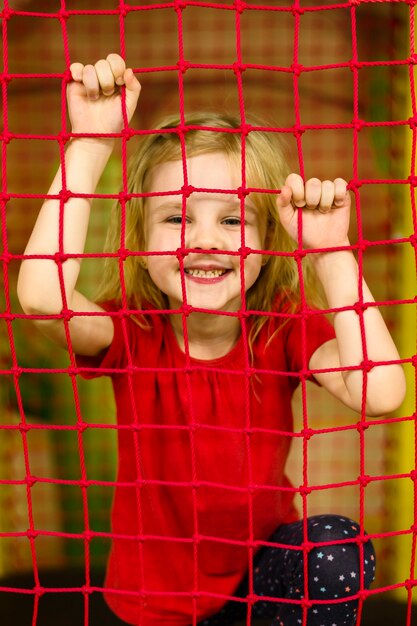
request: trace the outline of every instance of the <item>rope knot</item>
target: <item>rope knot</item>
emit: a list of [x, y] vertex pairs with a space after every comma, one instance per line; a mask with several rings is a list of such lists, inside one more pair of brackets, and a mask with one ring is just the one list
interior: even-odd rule
[[359, 421], [356, 426], [356, 429], [358, 433], [360, 433], [364, 432], [369, 429], [369, 424]]
[[181, 265], [181, 261], [187, 256], [188, 256], [188, 252], [183, 249], [184, 248], [178, 248], [176, 251], [176, 256], [178, 260], [178, 261]]
[[132, 138], [135, 134], [134, 130], [132, 128], [128, 127], [122, 129], [121, 134], [122, 138], [126, 139], [127, 141]]
[[235, 76], [236, 75], [243, 73], [246, 69], [246, 67], [245, 65], [241, 63], [236, 62], [232, 65]]
[[361, 131], [365, 124], [365, 123], [363, 120], [359, 119], [354, 119], [356, 120], [352, 120], [352, 127], [359, 132]]
[[7, 7], [5, 8], [4, 8], [0, 15], [1, 15], [2, 19], [6, 21], [9, 20], [14, 14], [16, 12], [8, 7]]
[[293, 16], [302, 15], [306, 12], [305, 11], [302, 7], [293, 5], [291, 8], [291, 9]]
[[4, 130], [2, 134], [2, 140], [6, 145], [9, 144], [13, 136], [9, 131], [5, 130]]
[[66, 189], [61, 189], [61, 191], [59, 193], [59, 197], [60, 199], [64, 204], [70, 200], [73, 196], [72, 192], [70, 190]]
[[184, 197], [187, 198], [195, 191], [195, 188], [193, 186], [189, 185], [183, 185], [181, 188], [181, 192]]
[[33, 476], [32, 475], [28, 475], [25, 480], [25, 481], [29, 488], [31, 488], [37, 483], [37, 479]]
[[349, 62], [349, 66], [351, 71], [354, 72], [355, 70], [359, 70], [362, 68], [362, 64], [357, 61], [354, 61], [352, 58]]
[[358, 301], [352, 305], [352, 310], [356, 312], [357, 315], [361, 315], [368, 307], [369, 306], [365, 303]]
[[365, 360], [367, 361], [363, 361], [361, 365], [361, 368], [363, 372], [368, 373], [373, 369], [375, 365], [373, 361], [369, 360]]
[[411, 186], [415, 188], [416, 186], [417, 188], [417, 176], [415, 175], [410, 175], [408, 178], [408, 180]]
[[[19, 378], [23, 372], [22, 368], [19, 366], [13, 366], [11, 369], [13, 376]], [[28, 428], [29, 430], [29, 427]]]
[[249, 195], [249, 191], [245, 188], [242, 187], [238, 187], [236, 191], [237, 192], [237, 196], [239, 199], [243, 199], [247, 197]]
[[299, 77], [304, 70], [305, 69], [303, 65], [299, 64], [292, 64], [290, 69], [291, 69], [295, 76]]
[[315, 548], [316, 548], [316, 544], [312, 543], [314, 542], [306, 541], [301, 546], [303, 550], [303, 552], [309, 553], [310, 552]]
[[300, 125], [297, 124], [293, 126], [293, 134], [295, 138], [300, 138], [305, 131], [305, 129]]
[[370, 246], [370, 242], [368, 240], [362, 239], [357, 245], [358, 249], [359, 249], [363, 252], [365, 252], [369, 247]]
[[128, 194], [130, 193], [124, 191], [120, 191], [118, 195], [118, 199], [119, 203], [123, 205], [131, 199], [131, 194]]
[[306, 428], [301, 431], [302, 436], [303, 435], [304, 440], [310, 440], [311, 438], [315, 433], [316, 432], [312, 429], [310, 428]]
[[[0, 258], [5, 265], [7, 265], [12, 261], [13, 257], [13, 255], [9, 252], [4, 252], [0, 257]], [[4, 319], [6, 319], [5, 317]]]
[[297, 248], [293, 253], [294, 258], [297, 262], [297, 260], [302, 260], [306, 255], [307, 254], [305, 250], [301, 250]]
[[301, 496], [307, 496], [311, 494], [312, 490], [310, 487], [303, 485], [299, 487], [299, 492]]
[[69, 309], [62, 309], [60, 315], [63, 320], [67, 322], [69, 322], [74, 316], [74, 311], [73, 311]]
[[181, 60], [177, 62], [177, 67], [182, 74], [185, 74], [188, 69], [190, 69], [191, 65], [190, 62], [183, 60]]
[[11, 75], [6, 73], [2, 73], [0, 76], [1, 76], [1, 82], [5, 84], [8, 84], [12, 79]]
[[187, 8], [187, 4], [185, 0], [176, 0], [175, 5], [175, 10], [183, 11], [183, 10]]
[[[89, 595], [93, 593], [93, 590], [89, 587], [85, 585], [84, 584], [81, 588], [81, 593], [85, 596]], [[91, 531], [87, 531], [89, 535], [93, 536], [92, 535]], [[87, 539], [87, 541], [90, 541], [90, 539]]]
[[363, 487], [367, 487], [368, 485], [371, 481], [371, 479], [369, 475], [360, 475], [358, 479], [359, 484]]
[[[45, 594], [45, 590], [43, 587], [39, 586], [35, 586], [33, 589], [34, 593], [37, 597], [40, 597], [44, 595]], [[28, 535], [29, 537], [29, 532]], [[37, 537], [37, 534], [36, 535]]]
[[357, 179], [352, 179], [348, 184], [347, 189], [353, 191], [353, 192], [360, 188], [363, 184], [361, 180]]
[[253, 128], [250, 124], [244, 123], [243, 123], [240, 128], [241, 128], [241, 132], [244, 137], [248, 136], [249, 134], [253, 129]]
[[304, 598], [301, 601], [301, 606], [305, 607], [308, 609], [312, 608], [314, 604], [312, 600]]
[[233, 5], [235, 10], [240, 14], [242, 14], [247, 7], [246, 3], [241, 0], [235, 0], [234, 5]]
[[181, 311], [184, 316], [186, 317], [190, 316], [188, 315], [193, 312], [193, 308], [191, 305], [187, 304], [183, 304], [181, 308]]
[[407, 121], [409, 126], [411, 130], [415, 129], [417, 125], [417, 121], [416, 117], [410, 117]]
[[[78, 432], [81, 434], [82, 434], [86, 431], [88, 427], [86, 423], [82, 422], [78, 422], [76, 427]], [[87, 486], [89, 485], [87, 484], [82, 485], [83, 481], [79, 481], [80, 486], [88, 487]]]
[[66, 262], [68, 258], [68, 257], [65, 253], [57, 251], [53, 256], [53, 258], [56, 264], [58, 265]]
[[12, 313], [8, 312], [2, 313], [0, 319], [2, 319], [6, 322], [10, 322], [10, 323], [14, 321], [15, 317]]
[[63, 144], [65, 146], [71, 138], [70, 134], [62, 131], [59, 133], [58, 134], [56, 138], [57, 138], [59, 144]]
[[252, 252], [251, 248], [249, 248], [245, 246], [246, 247], [240, 247], [238, 251], [240, 255], [243, 260], [247, 258], [248, 255]]
[[129, 5], [123, 4], [123, 5], [119, 7], [119, 12], [122, 17], [125, 18], [131, 10]]
[[60, 9], [57, 14], [58, 19], [62, 21], [65, 21], [69, 19], [70, 15], [70, 14], [67, 10], [63, 9]]
[[123, 262], [126, 261], [126, 260], [129, 255], [129, 251], [125, 248], [119, 248], [117, 252], [117, 258]]

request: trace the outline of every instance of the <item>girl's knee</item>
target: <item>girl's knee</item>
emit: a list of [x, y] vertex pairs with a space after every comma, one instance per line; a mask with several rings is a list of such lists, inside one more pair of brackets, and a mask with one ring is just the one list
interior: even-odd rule
[[359, 591], [361, 587], [368, 588], [374, 579], [375, 571], [375, 554], [371, 540], [351, 541], [360, 535], [360, 528], [358, 524], [348, 518], [334, 515], [320, 515], [309, 519], [308, 528], [308, 539], [311, 544], [319, 544], [309, 552], [309, 582], [315, 591], [314, 596], [339, 597], [353, 595]]

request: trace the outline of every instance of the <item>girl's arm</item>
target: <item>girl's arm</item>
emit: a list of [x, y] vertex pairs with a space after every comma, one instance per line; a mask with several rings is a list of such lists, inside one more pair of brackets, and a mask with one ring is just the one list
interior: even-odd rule
[[[73, 132], [82, 135], [86, 133], [119, 133], [124, 126], [120, 91], [118, 86], [125, 85], [127, 115], [130, 120], [136, 107], [140, 91], [140, 86], [131, 69], [127, 69], [120, 55], [112, 54], [94, 65], [71, 64], [72, 81], [68, 86], [67, 95], [69, 113]], [[51, 316], [60, 314], [64, 305], [57, 264], [54, 260], [30, 258], [22, 262], [18, 280], [18, 296], [24, 312], [31, 315]], [[77, 194], [93, 194], [113, 149], [115, 139], [79, 137], [70, 141], [65, 154], [65, 178], [67, 190]], [[77, 354], [96, 355], [111, 343], [113, 335], [113, 325], [110, 318], [105, 316], [74, 316], [69, 324], [73, 349]], [[41, 209], [24, 254], [29, 255], [53, 255], [59, 252], [59, 235], [60, 201], [55, 199], [47, 199]], [[91, 203], [91, 199], [72, 197], [65, 203], [63, 211], [63, 253], [68, 254], [82, 254], [85, 246]], [[62, 263], [63, 279], [67, 309], [76, 312], [99, 312], [103, 309], [75, 290], [80, 268], [80, 259], [72, 258]], [[40, 329], [62, 347], [67, 346], [63, 321], [58, 318], [34, 322]], [[62, 188], [62, 168], [60, 167], [49, 191], [49, 195], [58, 195]]]
[[[287, 179], [277, 202], [281, 223], [294, 239], [298, 241], [298, 217], [296, 207], [302, 210], [302, 235], [304, 247], [314, 249], [336, 248], [349, 246], [348, 233], [350, 213], [350, 196], [346, 189], [346, 182], [338, 178], [334, 182], [311, 179], [304, 184], [300, 176], [292, 173]], [[399, 355], [392, 338], [377, 307], [369, 306], [363, 312], [363, 317], [366, 352], [365, 356], [361, 332], [360, 315], [353, 310], [335, 312], [334, 318], [336, 339], [323, 344], [310, 358], [309, 369], [316, 370], [360, 366], [365, 360], [375, 362], [390, 362], [399, 360]], [[351, 250], [336, 251], [311, 254], [314, 267], [321, 282], [330, 308], [335, 309], [352, 306], [360, 301], [358, 265]], [[398, 364], [373, 366], [367, 373], [366, 415], [377, 416], [396, 410], [403, 400], [405, 393], [405, 379], [402, 365]], [[364, 380], [363, 370], [359, 369], [314, 374], [315, 378], [335, 396], [348, 406], [361, 412]], [[374, 302], [371, 292], [362, 278], [363, 304]]]

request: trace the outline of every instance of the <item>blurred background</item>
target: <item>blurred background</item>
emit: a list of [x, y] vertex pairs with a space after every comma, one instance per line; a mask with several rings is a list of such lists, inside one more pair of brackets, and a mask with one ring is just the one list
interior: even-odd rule
[[[180, 111], [179, 81], [183, 81], [183, 105], [186, 113], [198, 109], [219, 109], [239, 114], [239, 86], [232, 64], [239, 61], [250, 66], [241, 74], [244, 112], [264, 118], [268, 124], [282, 128], [293, 159], [293, 168], [310, 176], [360, 180], [352, 222], [352, 241], [369, 241], [362, 254], [364, 272], [405, 360], [409, 391], [404, 408], [389, 421], [375, 420], [364, 430], [356, 428], [359, 418], [311, 384], [307, 399], [308, 426], [317, 429], [346, 428], [315, 435], [307, 443], [309, 486], [313, 488], [307, 499], [307, 513], [336, 512], [358, 520], [363, 509], [367, 531], [374, 535], [379, 561], [376, 589], [382, 594], [398, 586], [397, 597], [410, 598], [403, 581], [414, 578], [415, 520], [414, 516], [415, 418], [415, 373], [411, 361], [415, 351], [415, 255], [409, 238], [413, 231], [414, 189], [406, 180], [414, 171], [415, 128], [406, 121], [413, 116], [413, 65], [407, 61], [413, 56], [412, 2], [354, 2], [321, 11], [314, 0], [301, 1], [302, 13], [292, 12], [288, 1], [252, 2], [239, 14], [230, 3], [219, 0], [214, 8], [203, 2], [175, 11], [175, 3], [138, 2], [121, 16], [118, 0], [10, 0], [2, 9], [2, 71], [8, 75], [2, 82], [2, 166], [2, 267], [0, 303], [0, 573], [3, 579], [36, 570], [104, 569], [109, 545], [108, 533], [116, 459], [113, 400], [109, 380], [83, 381], [68, 373], [69, 357], [43, 338], [22, 314], [16, 296], [16, 280], [21, 257], [37, 214], [59, 162], [58, 134], [63, 130], [63, 77], [67, 60], [88, 63], [125, 48], [127, 63], [137, 71], [143, 88], [139, 109], [130, 125], [135, 129], [149, 129], [163, 115]], [[102, 252], [112, 199], [94, 202], [87, 252]], [[100, 193], [117, 193], [121, 184], [121, 152], [116, 150], [100, 185]], [[79, 289], [92, 298], [101, 274], [100, 259], [84, 260]], [[303, 440], [295, 437], [288, 471], [294, 485], [303, 485]], [[304, 428], [300, 397], [295, 400], [296, 432]], [[193, 66], [181, 75], [176, 64], [183, 58]], [[84, 467], [90, 486], [85, 490], [78, 485]], [[298, 152], [294, 124], [303, 125]], [[298, 77], [289, 70], [294, 62], [304, 67]], [[358, 130], [351, 126], [354, 118], [369, 123]], [[87, 526], [94, 534], [88, 543], [82, 534]], [[34, 541], [26, 532], [29, 528], [40, 532]], [[80, 433], [76, 425], [83, 420], [89, 427]], [[60, 8], [69, 12], [64, 20], [57, 17]], [[357, 53], [360, 69], [350, 64]], [[361, 474], [371, 477], [369, 482], [357, 480]], [[127, 151], [133, 151], [136, 139], [130, 140]]]

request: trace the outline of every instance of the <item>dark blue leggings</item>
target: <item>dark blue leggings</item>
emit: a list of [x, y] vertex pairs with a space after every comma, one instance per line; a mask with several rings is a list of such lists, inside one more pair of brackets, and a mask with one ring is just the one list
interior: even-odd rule
[[[359, 534], [359, 526], [350, 519], [335, 515], [318, 515], [307, 519], [308, 541], [314, 543], [330, 542], [328, 545], [313, 547], [308, 556], [308, 594], [312, 604], [308, 611], [307, 626], [354, 626], [356, 622], [358, 600], [349, 600], [349, 596], [355, 595], [360, 589], [360, 549], [356, 542], [335, 544], [331, 542], [354, 538]], [[264, 547], [256, 554], [253, 567], [254, 593], [259, 596], [267, 596], [275, 600], [259, 601], [252, 607], [252, 618], [271, 619], [271, 626], [300, 626], [303, 621], [303, 611], [301, 603], [291, 603], [279, 602], [279, 599], [303, 600], [304, 594], [304, 562], [302, 550], [280, 548]], [[200, 622], [198, 626], [229, 626], [247, 617], [247, 605], [243, 602], [230, 601], [215, 615]], [[303, 532], [303, 522], [299, 521], [279, 527], [269, 540], [270, 542], [293, 546], [301, 545], [304, 539]], [[368, 588], [374, 579], [375, 571], [375, 554], [371, 541], [364, 542], [364, 589]], [[248, 581], [246, 577], [235, 593], [236, 597], [245, 598], [248, 592]], [[329, 604], [314, 603], [314, 600], [338, 600], [346, 597], [346, 601]]]

